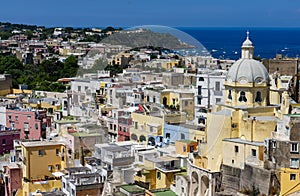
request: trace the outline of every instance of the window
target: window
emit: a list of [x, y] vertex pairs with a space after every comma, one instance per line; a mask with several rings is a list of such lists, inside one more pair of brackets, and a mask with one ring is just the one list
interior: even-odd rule
[[234, 149], [236, 154], [237, 153], [239, 152], [239, 147], [237, 146], [236, 145]]
[[159, 172], [157, 172], [157, 179], [159, 179], [160, 181], [161, 177], [161, 173]]
[[220, 87], [220, 83], [221, 82], [217, 81], [215, 83], [215, 91], [220, 91], [221, 90]]
[[293, 153], [298, 153], [298, 143], [291, 143], [290, 146], [290, 152]]
[[185, 138], [185, 136], [182, 132], [181, 134], [181, 140], [184, 140]]
[[149, 127], [150, 132], [153, 132], [153, 128], [154, 127], [150, 126]]
[[24, 131], [29, 131], [28, 128], [28, 122], [24, 122]]
[[85, 91], [88, 90], [88, 86], [85, 86]]
[[296, 174], [290, 174], [290, 180], [296, 180]]
[[139, 162], [143, 162], [143, 156], [139, 155]]
[[170, 133], [166, 133], [166, 138], [170, 138]]
[[299, 168], [299, 159], [297, 158], [291, 158], [290, 161], [290, 168]]
[[66, 188], [65, 183], [64, 181], [63, 183], [63, 189], [65, 189]]
[[15, 116], [15, 120], [18, 121], [18, 116]]
[[137, 129], [138, 129], [138, 122], [134, 122], [134, 128]]
[[255, 157], [256, 157], [256, 149], [252, 149], [251, 152], [252, 152], [252, 156]]
[[38, 154], [39, 156], [43, 156], [44, 154], [43, 150], [38, 150]]
[[255, 102], [260, 102], [258, 103], [262, 102], [262, 96], [260, 91], [257, 91], [256, 94]]
[[240, 92], [239, 102], [247, 102], [246, 93], [243, 91]]
[[31, 118], [31, 116], [27, 116], [27, 117], [28, 122]]
[[217, 103], [221, 102], [221, 98], [216, 98], [216, 103]]
[[2, 145], [6, 145], [6, 139], [2, 139]]
[[48, 165], [48, 171], [50, 171], [51, 173], [52, 169], [52, 165]]
[[36, 122], [35, 127], [35, 129], [38, 130], [38, 124]]
[[203, 86], [198, 86], [198, 95], [201, 95], [202, 91], [201, 93], [202, 87]]
[[11, 116], [9, 114], [8, 119], [11, 120]]
[[232, 100], [232, 90], [229, 90], [228, 93], [228, 100]]
[[197, 100], [198, 105], [201, 105], [201, 102], [202, 98], [200, 97], [198, 97]]
[[272, 148], [276, 148], [276, 141], [273, 141], [272, 144]]
[[183, 146], [183, 152], [186, 152], [186, 146]]
[[114, 125], [114, 131], [116, 131], [117, 127], [116, 129], [116, 125]]
[[204, 78], [203, 77], [199, 77], [199, 81], [204, 81]]
[[150, 100], [150, 98], [148, 94], [146, 97], [147, 102], [151, 101]]
[[56, 170], [60, 170], [60, 164], [56, 164], [55, 166]]
[[194, 146], [190, 146], [190, 151], [191, 153], [194, 152]]
[[75, 191], [76, 190], [72, 189], [72, 196], [75, 196]]
[[112, 124], [110, 124], [110, 130], [112, 130]]
[[56, 155], [59, 155], [60, 154], [60, 150], [58, 149], [56, 149]]
[[156, 98], [157, 97], [153, 96], [153, 103], [156, 103]]
[[76, 87], [79, 89], [77, 89], [79, 93], [80, 91], [81, 93], [81, 86]]
[[188, 105], [188, 101], [185, 101], [185, 107], [189, 106]]

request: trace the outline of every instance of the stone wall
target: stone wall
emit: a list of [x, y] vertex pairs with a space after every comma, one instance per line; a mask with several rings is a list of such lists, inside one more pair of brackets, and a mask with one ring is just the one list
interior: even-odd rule
[[223, 191], [217, 194], [220, 195], [235, 195], [240, 191], [251, 191], [253, 190], [253, 186], [257, 189], [258, 189], [261, 195], [266, 194], [264, 195], [269, 195], [270, 185], [271, 187], [271, 182], [273, 181], [272, 172], [269, 170], [264, 169], [249, 165], [245, 165], [244, 169], [243, 170], [229, 166], [225, 165], [222, 165], [221, 170], [222, 168], [222, 180], [221, 191]]
[[269, 192], [271, 180], [271, 171], [261, 168], [257, 168], [249, 165], [245, 165], [245, 167], [241, 174], [241, 182], [240, 187], [243, 188], [247, 188], [248, 190], [252, 190], [252, 186], [255, 186], [255, 188], [259, 188], [260, 194], [270, 195], [269, 194]]

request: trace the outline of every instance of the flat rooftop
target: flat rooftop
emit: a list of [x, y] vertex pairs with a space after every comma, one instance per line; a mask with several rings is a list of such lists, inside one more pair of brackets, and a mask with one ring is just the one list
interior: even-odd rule
[[87, 167], [68, 167], [70, 168], [65, 168], [65, 170], [71, 173], [77, 172], [81, 172], [92, 171]]
[[120, 187], [120, 188], [125, 190], [126, 191], [130, 193], [144, 193], [145, 191], [144, 189], [136, 185], [124, 185]]
[[66, 145], [62, 142], [52, 141], [27, 141], [20, 143], [25, 147], [32, 147], [47, 146], [62, 145]]

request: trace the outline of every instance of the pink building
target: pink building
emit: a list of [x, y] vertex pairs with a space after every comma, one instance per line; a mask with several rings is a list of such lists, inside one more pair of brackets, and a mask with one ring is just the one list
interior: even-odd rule
[[5, 178], [7, 194], [9, 196], [14, 196], [16, 193], [18, 189], [22, 188], [22, 169], [20, 165], [21, 164], [11, 163], [5, 167], [5, 175], [4, 173]]
[[1, 130], [0, 133], [0, 155], [3, 155], [5, 153], [10, 153], [10, 151], [14, 149], [13, 143], [14, 145], [14, 140], [19, 140], [20, 138], [20, 130]]
[[130, 139], [130, 127], [132, 124], [132, 119], [130, 113], [131, 112], [123, 111], [119, 111], [118, 118], [118, 141], [129, 141]]
[[6, 123], [7, 127], [15, 128], [21, 130], [21, 136], [20, 134], [21, 139], [30, 139], [37, 140], [41, 138], [46, 138], [46, 129], [51, 126], [51, 118], [47, 116], [46, 111], [42, 110], [33, 111], [21, 109], [20, 108], [16, 108], [14, 109], [7, 109], [6, 112]]

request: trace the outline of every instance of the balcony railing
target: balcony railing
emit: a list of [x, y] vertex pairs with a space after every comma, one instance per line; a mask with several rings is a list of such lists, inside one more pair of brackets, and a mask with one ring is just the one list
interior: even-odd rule
[[178, 166], [173, 166], [165, 164], [156, 164], [156, 169], [160, 170], [167, 173], [168, 172], [177, 172], [181, 171], [180, 167]]

